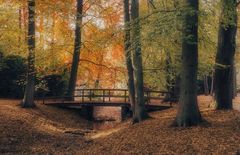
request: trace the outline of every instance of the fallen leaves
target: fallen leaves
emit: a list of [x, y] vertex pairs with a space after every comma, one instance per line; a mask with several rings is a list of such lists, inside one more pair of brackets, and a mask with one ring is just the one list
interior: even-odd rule
[[163, 111], [157, 111], [150, 114], [153, 118], [139, 124], [131, 125], [130, 121], [124, 122], [111, 129], [94, 132], [91, 131], [91, 123], [81, 118], [77, 112], [39, 105], [37, 109], [31, 110], [26, 110], [16, 106], [18, 102], [12, 101], [0, 101], [0, 145], [0, 152], [11, 154], [67, 154], [236, 154], [240, 152], [240, 112], [236, 111], [215, 111], [208, 108], [209, 102], [204, 96], [204, 100], [199, 99], [199, 106], [203, 116], [207, 122], [196, 127], [186, 128], [175, 128], [169, 127], [174, 119], [177, 111], [177, 106]]

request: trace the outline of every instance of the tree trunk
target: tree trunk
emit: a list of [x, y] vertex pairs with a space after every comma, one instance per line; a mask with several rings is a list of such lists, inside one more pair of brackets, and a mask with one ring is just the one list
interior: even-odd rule
[[180, 88], [181, 78], [180, 74], [177, 74], [175, 78], [174, 86], [173, 91], [174, 102], [178, 102], [180, 97]]
[[[130, 21], [129, 4], [129, 0], [124, 0], [124, 13], [125, 31], [124, 42], [124, 46], [126, 61], [127, 70], [128, 78], [128, 89], [130, 102], [132, 107], [134, 107], [135, 103], [135, 98], [134, 81], [133, 68], [132, 64], [131, 47], [131, 41], [130, 25]], [[131, 109], [134, 110], [134, 108]]]
[[22, 107], [26, 108], [29, 107], [31, 107], [30, 108], [35, 106], [34, 99], [35, 80], [35, 0], [28, 0], [28, 22], [28, 47], [29, 51], [28, 62], [27, 81], [25, 90], [24, 97], [22, 103]]
[[174, 123], [175, 126], [183, 127], [194, 126], [192, 125], [197, 125], [202, 121], [200, 112], [198, 107], [197, 100], [197, 80], [198, 58], [198, 15], [199, 1], [197, 0], [185, 0], [186, 4], [186, 14], [184, 18], [183, 25], [183, 32], [182, 55], [182, 65], [181, 76], [180, 97], [180, 101], [177, 115], [176, 119]]
[[236, 72], [236, 68], [234, 64], [233, 67], [232, 72], [232, 76], [233, 80], [232, 78], [232, 83], [233, 87], [232, 85], [232, 92], [233, 98], [234, 100], [237, 95], [237, 77], [235, 76], [237, 76]]
[[204, 92], [205, 96], [209, 95], [209, 89], [208, 80], [208, 76], [206, 75], [204, 75], [204, 81], [203, 79], [204, 83]]
[[83, 0], [77, 0], [77, 6], [76, 21], [75, 38], [74, 52], [73, 54], [72, 65], [71, 70], [69, 83], [67, 95], [68, 96], [70, 100], [74, 100], [74, 93], [76, 85], [77, 76], [79, 61], [80, 57], [81, 41], [81, 32], [82, 20], [83, 4]]
[[214, 77], [214, 72], [212, 72], [211, 79], [211, 86], [210, 95], [213, 96], [214, 96], [214, 80], [215, 82]]
[[166, 85], [165, 86], [167, 90], [170, 94], [167, 94], [167, 97], [166, 95], [164, 101], [169, 102], [167, 101], [171, 101], [171, 98], [174, 98], [174, 92], [173, 88], [174, 90], [173, 84], [174, 86], [174, 81], [172, 76], [173, 76], [172, 72], [173, 72], [172, 62], [171, 60], [171, 56], [169, 52], [170, 51], [166, 51], [166, 55], [165, 66], [164, 70], [165, 70]]
[[215, 81], [214, 80], [215, 89], [216, 109], [231, 109], [233, 108], [232, 101], [232, 73], [231, 71], [233, 67], [234, 58], [236, 46], [236, 42], [237, 22], [237, 11], [236, 4], [237, 6], [236, 0], [223, 0], [222, 3], [222, 12], [220, 21], [218, 41], [218, 48], [216, 58], [215, 77], [214, 75]]
[[19, 43], [18, 47], [21, 48], [21, 40], [22, 36], [21, 38], [22, 33], [21, 35], [22, 27], [22, 8], [20, 5], [19, 10], [19, 30], [18, 43]]
[[149, 117], [146, 111], [145, 106], [144, 94], [143, 83], [143, 76], [142, 57], [140, 35], [140, 31], [139, 12], [139, 0], [132, 0], [131, 3], [131, 7], [132, 27], [132, 38], [133, 58], [133, 65], [135, 82], [136, 102], [135, 106], [134, 107], [133, 119], [133, 123], [137, 123]]

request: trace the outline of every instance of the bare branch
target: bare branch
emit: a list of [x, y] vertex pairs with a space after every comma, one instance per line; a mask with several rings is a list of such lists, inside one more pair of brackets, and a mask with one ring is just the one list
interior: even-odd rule
[[156, 9], [156, 5], [155, 7], [153, 0], [148, 0], [148, 3], [152, 8]]

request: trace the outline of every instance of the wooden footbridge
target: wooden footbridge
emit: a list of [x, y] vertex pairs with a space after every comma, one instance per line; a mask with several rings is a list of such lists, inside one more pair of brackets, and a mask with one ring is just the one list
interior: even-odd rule
[[[81, 114], [88, 119], [92, 120], [93, 118], [94, 112], [95, 107], [99, 106], [104, 107], [120, 107], [121, 109], [121, 116], [122, 120], [123, 120], [128, 117], [132, 114], [132, 108], [129, 99], [129, 94], [127, 89], [76, 89], [75, 92], [74, 99], [73, 101], [69, 100], [69, 96], [55, 97], [47, 98], [43, 98], [43, 104], [61, 107], [70, 108], [80, 108], [81, 110]], [[169, 100], [170, 106], [166, 105], [160, 105], [160, 103], [164, 101], [167, 97], [171, 96], [169, 92], [159, 91], [152, 91], [146, 90], [148, 91], [144, 91], [145, 105], [148, 111], [162, 110], [171, 107], [171, 100]]]
[[[68, 96], [54, 97], [49, 97], [43, 98], [43, 104], [49, 105], [64, 106], [101, 106], [122, 107], [131, 107], [131, 105], [129, 99], [129, 94], [127, 89], [76, 89], [75, 92], [74, 99], [75, 100], [71, 101], [66, 98], [70, 98]], [[161, 91], [157, 91], [147, 90], [145, 91], [144, 92], [145, 104], [147, 107], [156, 105], [160, 103], [165, 99], [171, 96], [169, 92]], [[170, 106], [173, 100], [169, 99]]]

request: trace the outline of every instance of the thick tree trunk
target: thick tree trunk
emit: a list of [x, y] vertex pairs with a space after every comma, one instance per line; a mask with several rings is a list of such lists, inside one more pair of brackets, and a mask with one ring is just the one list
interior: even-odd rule
[[182, 67], [181, 76], [180, 97], [180, 101], [177, 115], [176, 119], [174, 123], [175, 126], [184, 127], [192, 126], [194, 125], [198, 125], [202, 120], [200, 112], [198, 107], [197, 100], [197, 80], [198, 58], [198, 13], [199, 1], [197, 0], [186, 0], [186, 14], [184, 18], [183, 27], [183, 32], [182, 55]]
[[83, 4], [83, 0], [77, 0], [77, 5], [76, 22], [75, 37], [75, 41], [73, 57], [71, 70], [69, 83], [67, 95], [68, 96], [70, 100], [74, 100], [74, 93], [76, 85], [77, 76], [78, 70], [79, 61], [80, 57], [81, 41], [81, 32], [82, 20]]
[[[134, 81], [133, 68], [132, 64], [131, 47], [131, 41], [130, 24], [129, 1], [130, 0], [124, 0], [124, 15], [125, 29], [124, 44], [125, 48], [124, 46], [126, 61], [126, 62], [128, 77], [128, 89], [130, 102], [132, 107], [136, 106], [135, 105], [135, 92]], [[134, 110], [134, 108], [131, 109]]]
[[28, 47], [29, 51], [28, 62], [27, 81], [25, 91], [24, 97], [22, 103], [22, 107], [26, 107], [25, 108], [29, 107], [33, 107], [35, 106], [34, 99], [35, 80], [35, 0], [28, 0], [28, 16], [29, 14], [28, 21]]
[[[216, 109], [231, 109], [233, 108], [232, 101], [232, 82], [233, 84], [232, 77], [232, 71], [233, 65], [236, 46], [236, 42], [237, 22], [237, 15], [236, 0], [223, 0], [222, 3], [222, 12], [220, 21], [218, 41], [218, 48], [216, 57], [216, 61], [215, 76], [214, 75], [215, 80], [214, 82], [215, 87], [214, 87], [216, 103]], [[230, 20], [231, 18], [231, 21], [227, 21]]]
[[149, 117], [146, 111], [145, 106], [144, 94], [143, 83], [143, 76], [142, 57], [140, 35], [140, 31], [139, 12], [139, 0], [132, 0], [131, 3], [131, 7], [132, 27], [132, 37], [133, 57], [133, 65], [135, 82], [136, 102], [135, 106], [134, 107], [133, 119], [133, 123], [136, 123], [142, 121], [147, 118]]

